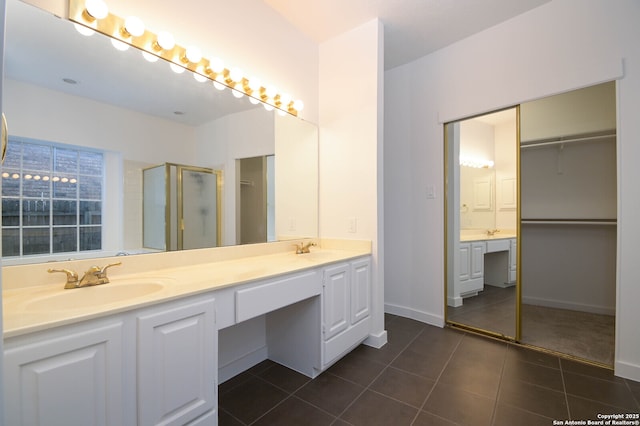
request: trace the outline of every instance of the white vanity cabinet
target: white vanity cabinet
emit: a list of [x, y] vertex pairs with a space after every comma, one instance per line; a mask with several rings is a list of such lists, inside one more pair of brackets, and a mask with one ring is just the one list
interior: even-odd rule
[[179, 303], [164, 305], [137, 314], [137, 375], [138, 379], [137, 394], [137, 413], [139, 425], [185, 425], [201, 416], [212, 419], [210, 422], [201, 422], [197, 424], [212, 424], [216, 416], [217, 398], [217, 331], [215, 321], [214, 298], [198, 298]]
[[4, 420], [6, 425], [63, 425], [67, 426], [106, 425], [125, 425], [125, 388], [132, 385], [124, 373], [123, 338], [124, 324], [120, 317], [105, 321], [93, 321], [36, 333], [5, 341], [4, 385], [6, 400]]
[[105, 425], [154, 425], [217, 424], [217, 331], [215, 323], [214, 298], [209, 296], [199, 296], [165, 303], [150, 307], [7, 339], [5, 343], [5, 371], [4, 384], [6, 391], [5, 423], [11, 425], [63, 425], [68, 426]]
[[371, 297], [371, 265], [370, 258], [364, 258], [355, 260], [349, 263], [342, 263], [323, 269], [322, 326], [322, 364], [323, 370], [364, 340], [368, 335], [370, 331]]
[[486, 241], [475, 241], [473, 242], [461, 242], [459, 251], [460, 255], [459, 274], [459, 278], [458, 286], [460, 290], [459, 294], [463, 296], [472, 294], [482, 290], [484, 285], [483, 277], [484, 275], [484, 255], [486, 251]]

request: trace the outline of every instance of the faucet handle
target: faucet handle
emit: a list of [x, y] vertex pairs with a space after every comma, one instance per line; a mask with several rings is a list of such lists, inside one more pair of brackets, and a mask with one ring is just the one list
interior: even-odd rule
[[67, 277], [65, 288], [73, 288], [77, 287], [78, 283], [78, 274], [75, 272], [68, 269], [51, 269], [52, 268], [48, 269], [49, 274], [50, 273], [65, 273]]
[[122, 264], [122, 262], [116, 262], [114, 263], [108, 264], [101, 268], [100, 271], [101, 274], [106, 274], [106, 270], [111, 267], [114, 266], [118, 266]]

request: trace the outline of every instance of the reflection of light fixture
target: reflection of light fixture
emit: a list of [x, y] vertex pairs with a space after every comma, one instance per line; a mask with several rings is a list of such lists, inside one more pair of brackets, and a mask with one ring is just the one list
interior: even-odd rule
[[21, 176], [17, 173], [14, 173], [10, 176], [14, 179], [17, 179]]
[[29, 180], [32, 179], [33, 176], [30, 174], [25, 174], [24, 177], [25, 180]]
[[494, 166], [494, 162], [490, 160], [486, 160], [482, 159], [465, 157], [461, 157], [459, 161], [461, 166], [464, 166], [474, 168], [490, 168]]
[[170, 63], [170, 67], [172, 71], [178, 74], [182, 74], [186, 69], [183, 67], [174, 63]]
[[196, 72], [194, 72], [193, 75], [194, 79], [199, 82], [205, 82], [209, 79], [208, 78]]
[[49, 179], [49, 176], [45, 176], [41, 179], [44, 181], [49, 181], [50, 177]]
[[52, 180], [53, 182], [57, 182], [61, 180], [60, 179], [59, 177], [53, 177]]
[[143, 58], [149, 62], [153, 63], [158, 61], [159, 59], [159, 57], [151, 53], [144, 51], [142, 53]]
[[90, 22], [97, 20], [103, 19], [107, 17], [109, 13], [108, 8], [104, 1], [100, 0], [86, 0], [85, 6], [84, 13], [85, 18]]
[[128, 44], [117, 39], [111, 39], [111, 44], [112, 42], [113, 47], [120, 51], [124, 51], [128, 50], [130, 46]]
[[138, 18], [134, 16], [130, 16], [125, 19], [124, 25], [121, 29], [121, 33], [125, 38], [134, 37], [139, 37], [143, 35], [145, 30], [143, 22]]
[[242, 98], [244, 94], [242, 87], [242, 83], [238, 83], [232, 88], [234, 89], [232, 92], [234, 97], [238, 98]]
[[64, 177], [62, 179], [61, 177], [61, 181], [62, 183], [66, 183], [70, 180], [68, 178]]
[[77, 180], [74, 178], [72, 178], [68, 181], [73, 184], [77, 183]]
[[146, 53], [145, 58], [150, 61], [155, 61], [158, 56], [172, 63], [172, 70], [177, 73], [181, 73], [188, 69], [201, 75], [201, 77], [193, 76], [200, 82], [204, 77], [214, 81], [214, 86], [219, 89], [226, 87], [232, 87], [238, 92], [236, 95], [246, 94], [252, 96], [256, 101], [271, 104], [265, 108], [271, 110], [275, 107], [292, 115], [297, 116], [303, 105], [300, 101], [292, 102], [290, 96], [278, 93], [274, 87], [270, 86], [268, 90], [260, 84], [260, 80], [245, 78], [243, 72], [237, 68], [227, 69], [220, 58], [207, 59], [203, 57], [200, 49], [193, 47], [186, 48], [176, 45], [173, 36], [164, 30], [156, 34], [144, 28], [143, 22], [139, 18], [131, 17], [125, 19], [109, 13], [108, 8], [103, 0], [69, 0], [69, 20], [84, 27], [88, 27], [112, 38], [112, 42], [117, 49], [124, 50], [132, 45]]
[[74, 24], [75, 29], [81, 34], [85, 36], [92, 36], [95, 32], [94, 30], [90, 28], [76, 23], [77, 24]]
[[8, 178], [10, 176], [8, 172], [3, 172], [2, 175], [3, 178]]

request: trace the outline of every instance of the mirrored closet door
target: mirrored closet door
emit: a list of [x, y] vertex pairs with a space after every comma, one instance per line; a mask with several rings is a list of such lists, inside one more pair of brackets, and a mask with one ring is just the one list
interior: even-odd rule
[[510, 339], [517, 338], [517, 225], [518, 221], [517, 210], [517, 108], [508, 109], [447, 124], [448, 179], [447, 194], [447, 237], [448, 255], [447, 320], [460, 326], [479, 330]]
[[525, 103], [510, 109], [445, 124], [446, 180], [446, 320], [448, 324], [503, 338], [605, 366], [612, 366], [615, 337], [615, 297], [617, 242], [617, 201], [616, 110], [615, 82], [609, 82]]

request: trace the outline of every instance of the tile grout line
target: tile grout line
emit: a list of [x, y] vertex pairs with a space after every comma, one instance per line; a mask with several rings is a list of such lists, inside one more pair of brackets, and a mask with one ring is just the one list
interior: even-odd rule
[[564, 371], [562, 360], [559, 357], [558, 360], [560, 368], [560, 372], [562, 381], [564, 397], [565, 397], [565, 401], [567, 409], [567, 418], [570, 419], [572, 418], [568, 400], [568, 396], [567, 393], [565, 380]]
[[[424, 333], [425, 328], [423, 326], [422, 330], [418, 333], [400, 350], [396, 356], [392, 358], [389, 362], [384, 364], [384, 368], [370, 381], [368, 385], [364, 387], [362, 391], [353, 399], [337, 417], [339, 419], [345, 421], [341, 418], [365, 392], [370, 389], [371, 384], [373, 384], [391, 365], [420, 335]], [[419, 414], [420, 409], [418, 409]], [[386, 395], [383, 396], [387, 397]]]
[[434, 382], [433, 386], [426, 396], [417, 413], [413, 420], [412, 419], [411, 425], [413, 425], [419, 416], [420, 412], [424, 411], [424, 406], [438, 384], [440, 379], [444, 372], [446, 368], [449, 364], [455, 353], [457, 351], [463, 340], [468, 334], [465, 331], [462, 336], [452, 351], [449, 357], [443, 366], [440, 372]]
[[499, 382], [492, 414], [490, 424], [493, 425], [495, 424], [496, 418], [497, 409], [502, 389], [502, 384], [504, 376], [508, 354], [509, 351], [512, 350], [512, 345], [508, 343], [505, 352], [502, 366], [500, 374], [500, 378]]

